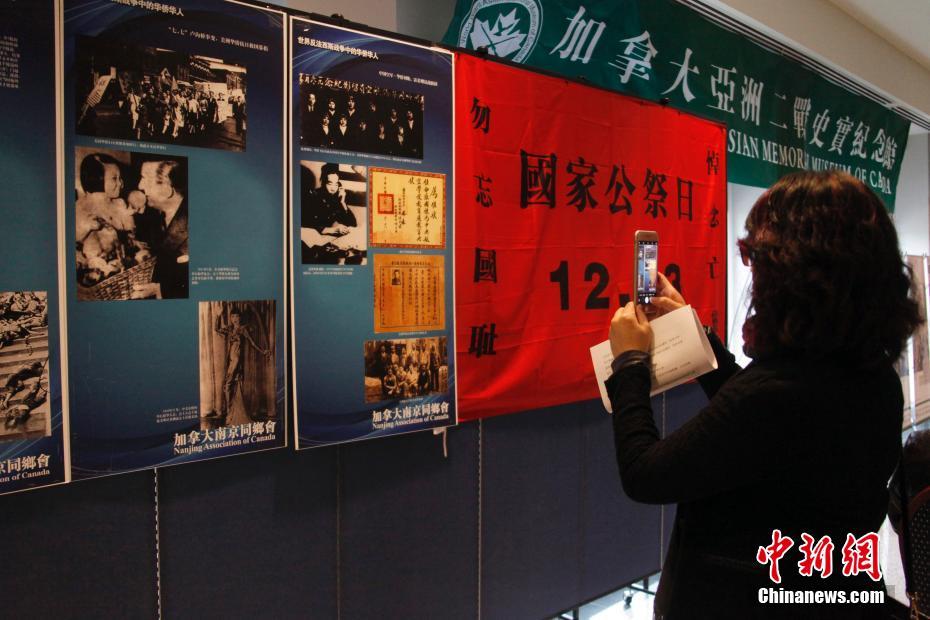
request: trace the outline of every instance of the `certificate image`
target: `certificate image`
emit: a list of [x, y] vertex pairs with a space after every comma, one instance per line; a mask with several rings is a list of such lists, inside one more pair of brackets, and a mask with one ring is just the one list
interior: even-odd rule
[[377, 254], [374, 258], [374, 333], [440, 330], [445, 329], [445, 257], [441, 255], [405, 255]]
[[373, 247], [398, 247], [445, 248], [445, 216], [446, 176], [441, 174], [387, 169], [371, 167], [370, 172], [370, 189], [369, 193], [371, 220], [371, 243]]
[[43, 291], [17, 291], [13, 292], [0, 292], [0, 441], [18, 440], [51, 435], [48, 397], [49, 393], [49, 376], [48, 372], [49, 354], [47, 294]]
[[75, 255], [78, 299], [103, 301], [137, 299], [188, 298], [188, 193], [187, 158], [157, 153], [139, 153], [79, 146], [75, 151]]

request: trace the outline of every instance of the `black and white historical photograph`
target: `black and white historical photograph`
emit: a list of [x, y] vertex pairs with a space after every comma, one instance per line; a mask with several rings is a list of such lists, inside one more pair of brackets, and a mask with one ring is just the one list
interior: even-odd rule
[[356, 82], [308, 74], [300, 74], [298, 83], [300, 112], [301, 145], [306, 146], [419, 159], [423, 158], [424, 140], [422, 128], [425, 99], [423, 95]]
[[301, 250], [303, 264], [364, 265], [367, 261], [367, 231], [368, 217], [367, 194], [367, 168], [363, 166], [307, 161], [300, 161]]
[[75, 154], [75, 221], [77, 296], [81, 300], [171, 299], [188, 297], [188, 158], [158, 153], [140, 153], [100, 148], [76, 147]]
[[49, 351], [47, 294], [43, 291], [17, 291], [13, 292], [0, 292], [0, 441], [17, 440], [46, 436], [51, 434], [49, 396]]
[[201, 430], [275, 419], [275, 350], [276, 320], [274, 299], [249, 301], [209, 301], [199, 303], [200, 412]]
[[139, 46], [100, 38], [78, 37], [76, 53], [76, 130], [80, 135], [167, 143], [244, 152], [246, 145], [247, 115], [246, 68], [223, 59], [181, 53], [160, 48]]
[[424, 337], [422, 338], [391, 340], [374, 340], [365, 342], [365, 402], [370, 403], [384, 400], [410, 398], [424, 396], [433, 393], [448, 393], [448, 354], [446, 337]]

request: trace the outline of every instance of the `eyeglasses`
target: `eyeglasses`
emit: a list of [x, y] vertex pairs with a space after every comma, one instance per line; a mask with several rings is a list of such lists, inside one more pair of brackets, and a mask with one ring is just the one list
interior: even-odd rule
[[747, 267], [751, 266], [754, 256], [754, 251], [749, 247], [748, 243], [744, 240], [739, 240], [737, 244], [740, 254], [741, 259], [743, 264]]

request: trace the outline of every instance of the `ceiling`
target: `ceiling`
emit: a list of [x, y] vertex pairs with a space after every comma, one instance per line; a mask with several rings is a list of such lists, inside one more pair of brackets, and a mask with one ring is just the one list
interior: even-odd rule
[[926, 69], [930, 71], [930, 38], [927, 33], [930, 28], [930, 1], [926, 0], [828, 0], [841, 10], [885, 40], [899, 51], [912, 59]]

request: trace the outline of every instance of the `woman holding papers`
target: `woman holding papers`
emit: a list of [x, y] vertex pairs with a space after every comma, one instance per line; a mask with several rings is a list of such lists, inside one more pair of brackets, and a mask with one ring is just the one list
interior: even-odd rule
[[[609, 329], [614, 373], [605, 383], [612, 403], [617, 459], [624, 491], [634, 500], [658, 504], [678, 502], [675, 525], [655, 604], [656, 618], [886, 618], [882, 604], [851, 604], [853, 593], [885, 590], [878, 567], [877, 531], [884, 518], [888, 499], [886, 485], [900, 453], [903, 398], [894, 363], [920, 318], [911, 293], [911, 276], [899, 253], [896, 232], [882, 203], [862, 182], [840, 171], [795, 173], [780, 180], [757, 200], [746, 221], [747, 236], [739, 242], [743, 261], [752, 268], [752, 315], [747, 321], [745, 350], [754, 360], [743, 370], [715, 336], [710, 336], [719, 368], [698, 379], [710, 402], [689, 422], [663, 439], [655, 425], [649, 397], [651, 329], [642, 308], [630, 304], [616, 312]], [[672, 311], [686, 302], [660, 273], [659, 292], [653, 304], [661, 312]], [[815, 601], [823, 604], [770, 604], [796, 600]]]

